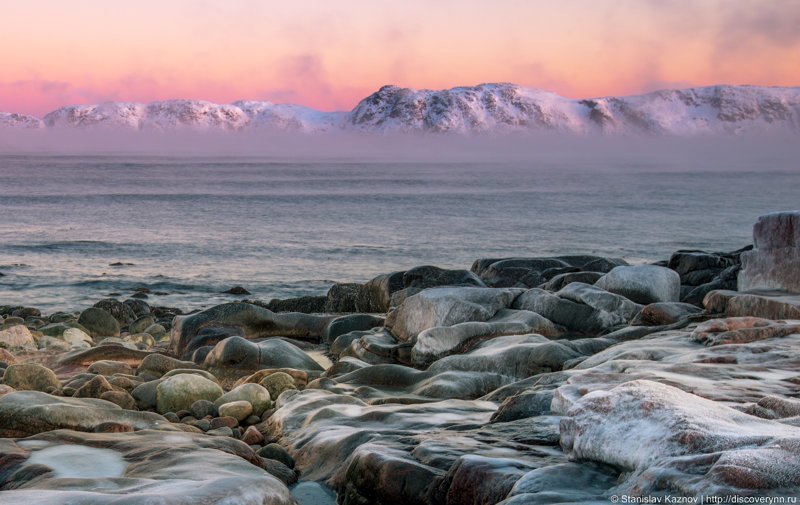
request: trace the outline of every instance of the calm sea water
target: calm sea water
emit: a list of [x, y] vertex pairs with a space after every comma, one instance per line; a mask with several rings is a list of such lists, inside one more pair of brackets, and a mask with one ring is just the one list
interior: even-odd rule
[[110, 293], [121, 293], [123, 299], [139, 286], [169, 294], [152, 296], [148, 302], [190, 309], [212, 305], [236, 298], [219, 292], [240, 284], [262, 299], [324, 293], [334, 281], [364, 281], [380, 273], [424, 264], [468, 268], [475, 258], [583, 253], [619, 256], [635, 261], [662, 259], [681, 247], [728, 251], [749, 244], [752, 223], [762, 212], [799, 207], [800, 170], [778, 164], [721, 171], [719, 166], [675, 166], [667, 162], [608, 164], [602, 162], [412, 163], [319, 161], [294, 163], [246, 159], [0, 155], [0, 279], [0, 304], [27, 304], [50, 310], [75, 310], [91, 304]]

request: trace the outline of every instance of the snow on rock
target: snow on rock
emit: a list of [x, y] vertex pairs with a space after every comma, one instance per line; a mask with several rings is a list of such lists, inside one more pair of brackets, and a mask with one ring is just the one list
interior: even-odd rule
[[318, 132], [340, 128], [346, 113], [336, 112], [322, 112], [303, 106], [288, 104], [274, 104], [270, 102], [254, 101], [237, 101], [232, 104], [241, 109], [249, 119], [251, 128], [264, 128], [282, 130], [306, 132]]
[[36, 129], [44, 128], [44, 123], [39, 119], [35, 117], [23, 114], [0, 112], [0, 128]]
[[753, 493], [765, 490], [792, 492], [800, 487], [800, 428], [748, 415], [713, 401], [696, 396], [671, 386], [646, 380], [635, 380], [618, 386], [608, 391], [594, 391], [581, 398], [560, 422], [561, 446], [572, 459], [595, 461], [611, 465], [629, 473], [617, 489], [627, 494], [642, 495], [670, 491], [685, 495]]
[[[218, 104], [197, 100], [169, 100], [147, 104], [118, 102], [63, 107], [46, 115], [43, 123], [49, 127], [119, 127], [133, 129], [186, 129], [213, 130], [274, 129], [313, 133], [327, 131], [438, 133], [503, 133], [521, 131], [548, 131], [581, 134], [595, 133], [614, 134], [694, 135], [759, 131], [800, 131], [800, 88], [741, 86], [718, 86], [661, 91], [635, 96], [586, 99], [569, 99], [550, 92], [506, 83], [498, 83], [439, 90], [416, 89], [386, 86], [364, 99], [351, 112], [323, 112], [301, 106], [257, 101], [238, 101], [231, 104]], [[37, 118], [16, 114], [0, 113], [0, 126], [41, 127]]]
[[573, 132], [636, 133], [686, 135], [717, 133], [737, 133], [754, 130], [785, 129], [796, 131], [800, 128], [800, 88], [775, 88], [748, 86], [721, 86], [659, 91], [638, 96], [572, 100], [544, 91], [507, 84], [483, 84], [478, 86], [436, 91], [385, 86], [358, 104], [348, 117], [348, 125], [361, 130], [465, 133], [532, 129]]

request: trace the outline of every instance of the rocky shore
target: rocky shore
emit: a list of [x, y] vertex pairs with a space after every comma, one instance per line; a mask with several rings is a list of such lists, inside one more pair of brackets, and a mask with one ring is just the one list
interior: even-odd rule
[[470, 504], [607, 503], [614, 497], [796, 497], [800, 486], [800, 211], [763, 215], [754, 228], [754, 245], [730, 253], [679, 251], [656, 265], [630, 265], [622, 259], [581, 255], [477, 259], [469, 270], [445, 270], [430, 265], [381, 275], [364, 284], [336, 284], [322, 297], [228, 303], [193, 313], [150, 305], [140, 298], [106, 299], [80, 312], [43, 314], [35, 307], [0, 306], [0, 503], [71, 504]]

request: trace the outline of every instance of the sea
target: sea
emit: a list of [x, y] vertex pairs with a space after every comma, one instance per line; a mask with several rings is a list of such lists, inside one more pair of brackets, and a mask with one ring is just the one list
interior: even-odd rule
[[335, 282], [364, 282], [378, 274], [423, 265], [468, 269], [475, 259], [586, 253], [624, 258], [636, 264], [666, 259], [679, 248], [729, 252], [751, 243], [752, 225], [761, 213], [800, 208], [800, 168], [784, 157], [760, 159], [758, 165], [725, 157], [724, 162], [685, 158], [606, 159], [602, 157], [490, 160], [363, 160], [342, 158], [299, 160], [252, 156], [116, 155], [14, 153], [0, 155], [0, 305], [31, 305], [47, 312], [80, 310], [110, 296], [125, 300], [141, 287], [149, 290], [147, 303], [193, 310], [243, 298], [222, 292], [239, 285], [261, 300], [323, 294]]

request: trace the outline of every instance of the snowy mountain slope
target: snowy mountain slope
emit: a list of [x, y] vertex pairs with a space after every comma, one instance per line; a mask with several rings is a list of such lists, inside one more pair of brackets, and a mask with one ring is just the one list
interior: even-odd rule
[[168, 100], [148, 104], [117, 102], [63, 107], [46, 115], [43, 121], [19, 114], [0, 113], [0, 127], [23, 128], [81, 128], [94, 127], [165, 131], [179, 129], [218, 131], [276, 130], [309, 133], [333, 131], [443, 133], [501, 133], [517, 131], [549, 131], [583, 134], [593, 133], [616, 134], [692, 135], [772, 131], [800, 132], [800, 88], [740, 86], [718, 86], [660, 91], [635, 96], [586, 99], [570, 99], [545, 91], [508, 84], [483, 84], [477, 86], [435, 91], [386, 86], [364, 99], [350, 112], [322, 112], [302, 106], [258, 101], [238, 101], [231, 104], [219, 104], [196, 100]]
[[274, 104], [270, 102], [254, 101], [237, 101], [232, 104], [238, 107], [248, 116], [250, 123], [250, 128], [262, 128], [308, 132], [318, 132], [341, 128], [347, 113], [341, 112], [322, 112], [302, 106], [287, 104]]
[[0, 112], [0, 128], [31, 129], [37, 129], [45, 127], [43, 123], [40, 119], [32, 116], [21, 114]]
[[572, 100], [550, 93], [509, 84], [486, 84], [473, 87], [439, 91], [417, 90], [386, 86], [357, 105], [348, 118], [348, 126], [363, 130], [472, 133], [540, 129], [581, 133], [595, 132], [614, 133], [645, 133], [683, 135], [703, 133], [730, 133], [767, 129], [783, 129], [800, 131], [800, 88], [783, 88], [716, 86], [710, 87], [660, 91], [638, 96]]

